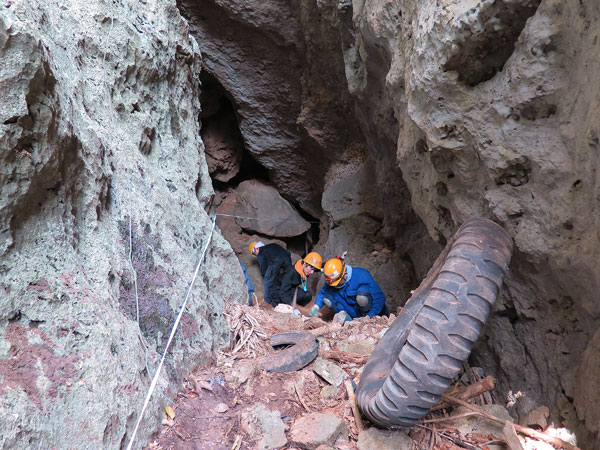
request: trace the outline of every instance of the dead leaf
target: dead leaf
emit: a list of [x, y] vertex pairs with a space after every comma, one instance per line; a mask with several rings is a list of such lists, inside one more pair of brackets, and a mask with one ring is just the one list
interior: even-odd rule
[[166, 414], [170, 417], [168, 418], [174, 419], [175, 415], [175, 413], [172, 407], [170, 406], [166, 406], [165, 409]]

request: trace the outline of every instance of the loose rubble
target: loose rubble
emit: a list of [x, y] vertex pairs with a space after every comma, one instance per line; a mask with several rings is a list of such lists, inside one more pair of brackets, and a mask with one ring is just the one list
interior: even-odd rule
[[[409, 430], [395, 431], [378, 429], [360, 416], [357, 421], [354, 390], [371, 347], [373, 347], [396, 317], [365, 317], [341, 324], [337, 324], [306, 316], [279, 312], [256, 305], [252, 307], [230, 303], [225, 311], [233, 334], [229, 349], [218, 354], [214, 366], [200, 368], [188, 376], [172, 405], [174, 418], [166, 416], [160, 434], [147, 449], [251, 450], [332, 450], [439, 449], [484, 448], [498, 450], [505, 448], [509, 439], [508, 430], [519, 430], [504, 406], [492, 400], [493, 379], [466, 365], [464, 370], [436, 408]], [[319, 356], [301, 370], [289, 372], [267, 372], [260, 363], [266, 359], [276, 360], [279, 351], [269, 346], [269, 336], [290, 331], [305, 331], [320, 341]], [[496, 422], [464, 406], [452, 406], [453, 402], [466, 402], [471, 396], [471, 402], [480, 407], [483, 414], [491, 414]], [[538, 440], [520, 438], [521, 445], [526, 449], [553, 447]]]

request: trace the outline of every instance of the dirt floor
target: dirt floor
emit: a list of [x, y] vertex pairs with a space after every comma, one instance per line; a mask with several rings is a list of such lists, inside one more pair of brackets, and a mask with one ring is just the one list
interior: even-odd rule
[[[348, 433], [331, 446], [320, 446], [319, 450], [331, 449], [348, 450], [358, 449], [359, 428], [372, 426], [363, 417], [358, 424], [354, 417], [348, 383], [342, 383], [336, 388], [322, 389], [330, 385], [313, 371], [314, 361], [302, 369], [288, 373], [267, 372], [262, 365], [279, 357], [278, 352], [269, 345], [269, 337], [274, 334], [294, 330], [304, 330], [319, 337], [319, 357], [336, 363], [357, 386], [361, 371], [374, 345], [396, 317], [361, 318], [340, 326], [320, 319], [274, 311], [265, 305], [250, 307], [230, 303], [226, 311], [232, 334], [231, 347], [218, 355], [215, 366], [202, 368], [187, 377], [172, 405], [166, 409], [161, 433], [148, 448], [152, 450], [169, 449], [235, 450], [265, 448], [261, 440], [263, 433], [257, 430], [249, 411], [259, 403], [264, 404], [269, 411], [278, 411], [288, 440], [287, 444], [277, 448], [291, 450], [301, 448], [289, 439], [290, 431], [297, 420], [313, 412], [330, 413], [344, 420]], [[408, 431], [414, 449], [509, 449], [506, 436], [490, 433], [472, 433], [467, 436], [461, 435], [453, 424], [444, 423], [453, 408], [448, 406], [425, 416], [420, 423]], [[447, 392], [457, 392], [473, 385], [485, 383], [466, 365], [461, 380]], [[490, 392], [485, 391], [471, 399], [472, 404], [486, 405], [495, 402]]]

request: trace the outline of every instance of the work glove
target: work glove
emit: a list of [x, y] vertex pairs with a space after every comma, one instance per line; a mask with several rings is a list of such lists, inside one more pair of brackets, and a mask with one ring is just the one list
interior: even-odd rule
[[319, 312], [320, 309], [319, 306], [315, 305], [311, 308], [310, 313], [311, 316], [316, 316]]
[[346, 311], [340, 311], [333, 316], [332, 322], [339, 325], [343, 325], [345, 321], [351, 321], [352, 319]]

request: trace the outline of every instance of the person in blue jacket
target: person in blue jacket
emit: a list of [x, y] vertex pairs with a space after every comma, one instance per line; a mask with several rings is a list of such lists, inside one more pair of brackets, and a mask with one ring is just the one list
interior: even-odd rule
[[313, 307], [310, 312], [313, 316], [317, 315], [323, 304], [327, 304], [336, 314], [344, 310], [349, 317], [347, 321], [358, 317], [382, 315], [390, 316], [387, 308], [385, 295], [368, 270], [348, 265], [340, 258], [334, 258], [327, 261], [323, 269], [325, 277], [325, 285], [318, 293]]
[[243, 271], [245, 278], [245, 283], [247, 287], [249, 300], [248, 299], [248, 303], [251, 307], [253, 304], [253, 295], [255, 291], [254, 285], [252, 281], [249, 276], [246, 266], [241, 262], [240, 263], [241, 267]]

